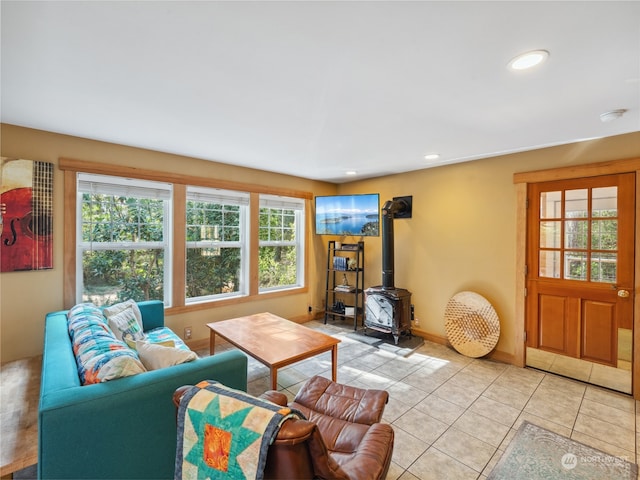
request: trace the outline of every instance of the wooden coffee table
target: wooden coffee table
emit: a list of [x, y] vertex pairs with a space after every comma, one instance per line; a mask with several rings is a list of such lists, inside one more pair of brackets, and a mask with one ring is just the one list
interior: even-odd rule
[[337, 372], [337, 345], [341, 340], [269, 313], [261, 313], [207, 324], [210, 329], [210, 355], [215, 353], [215, 335], [218, 335], [260, 362], [270, 368], [271, 388], [277, 391], [277, 369], [317, 355], [324, 352], [331, 351], [332, 359], [332, 380], [336, 382]]

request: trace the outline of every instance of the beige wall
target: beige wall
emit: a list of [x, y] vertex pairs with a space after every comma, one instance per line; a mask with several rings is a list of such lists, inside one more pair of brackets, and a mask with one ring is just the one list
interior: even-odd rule
[[[500, 319], [501, 334], [497, 349], [502, 359], [509, 359], [515, 352], [516, 211], [516, 188], [513, 182], [513, 173], [531, 171], [621, 159], [640, 157], [640, 133], [543, 149], [357, 182], [339, 187], [339, 193], [359, 193], [380, 192], [382, 203], [396, 196], [413, 195], [413, 214], [411, 219], [394, 220], [395, 242], [395, 285], [410, 290], [420, 330], [437, 337], [445, 337], [444, 313], [448, 300], [457, 292], [467, 290], [478, 292], [492, 303]], [[380, 239], [366, 239], [366, 286], [381, 284]]]
[[[311, 192], [315, 195], [336, 193], [336, 185], [206, 161], [62, 135], [3, 124], [1, 128], [1, 156], [53, 162], [56, 166], [61, 157], [193, 175], [286, 189]], [[42, 350], [44, 317], [49, 312], [63, 309], [63, 192], [63, 172], [54, 167], [54, 265], [53, 270], [0, 273], [0, 354], [2, 363], [39, 354]], [[265, 311], [270, 311], [288, 318], [305, 319], [307, 315], [307, 306], [316, 304], [315, 278], [324, 274], [316, 271], [316, 264], [325, 262], [316, 258], [316, 250], [312, 247], [309, 259], [308, 277], [312, 286], [307, 293], [219, 307], [167, 316], [166, 324], [181, 335], [185, 326], [193, 326], [193, 339], [208, 339], [207, 322]], [[309, 235], [311, 245], [320, 239]]]
[[[57, 164], [59, 157], [109, 163], [307, 191], [319, 196], [335, 193], [380, 193], [381, 203], [396, 196], [413, 195], [413, 215], [411, 219], [395, 221], [395, 286], [410, 289], [421, 330], [433, 336], [444, 336], [443, 314], [448, 299], [458, 291], [473, 290], [487, 297], [493, 304], [500, 318], [502, 330], [498, 348], [505, 358], [514, 353], [515, 287], [516, 190], [513, 181], [513, 173], [627, 158], [640, 157], [640, 133], [602, 139], [384, 177], [336, 186], [330, 184], [155, 152], [11, 126], [1, 125], [1, 155], [53, 162]], [[56, 169], [54, 181], [54, 270], [38, 272], [16, 272], [0, 274], [0, 310], [1, 358], [4, 362], [41, 353], [44, 317], [47, 312], [62, 309], [62, 173]], [[263, 311], [270, 311], [289, 318], [303, 318], [309, 304], [319, 310], [323, 305], [326, 258], [326, 241], [332, 238], [310, 234], [309, 293], [303, 294], [173, 315], [167, 318], [167, 324], [180, 334], [186, 325], [192, 326], [194, 339], [207, 338], [206, 322]], [[381, 284], [380, 237], [365, 238], [366, 286]]]

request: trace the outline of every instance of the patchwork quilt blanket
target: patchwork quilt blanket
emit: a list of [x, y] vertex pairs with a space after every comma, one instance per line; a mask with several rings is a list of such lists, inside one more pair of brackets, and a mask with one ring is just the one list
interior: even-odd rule
[[186, 392], [181, 400], [178, 412], [178, 429], [175, 479], [262, 479], [266, 462], [267, 451], [269, 446], [275, 438], [282, 423], [289, 418], [304, 418], [300, 412], [251, 396], [244, 392], [232, 389], [213, 381], [203, 381]]

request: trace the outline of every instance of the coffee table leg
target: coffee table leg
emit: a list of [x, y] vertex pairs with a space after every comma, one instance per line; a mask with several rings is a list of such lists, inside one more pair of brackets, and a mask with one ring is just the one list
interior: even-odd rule
[[215, 349], [215, 331], [211, 329], [210, 332], [210, 355], [214, 355]]
[[276, 391], [278, 390], [277, 385], [277, 369], [273, 367], [272, 366], [270, 370], [271, 384], [271, 389]]
[[335, 383], [337, 380], [337, 363], [338, 365], [337, 359], [338, 349], [336, 344], [332, 348], [332, 379]]

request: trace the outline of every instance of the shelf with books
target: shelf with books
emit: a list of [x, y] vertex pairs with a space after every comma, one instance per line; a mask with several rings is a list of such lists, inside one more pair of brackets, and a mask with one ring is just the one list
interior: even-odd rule
[[329, 318], [342, 320], [353, 319], [355, 331], [362, 322], [364, 309], [364, 242], [359, 242], [355, 244], [340, 244], [334, 241], [328, 241], [328, 248], [324, 323], [326, 324]]

